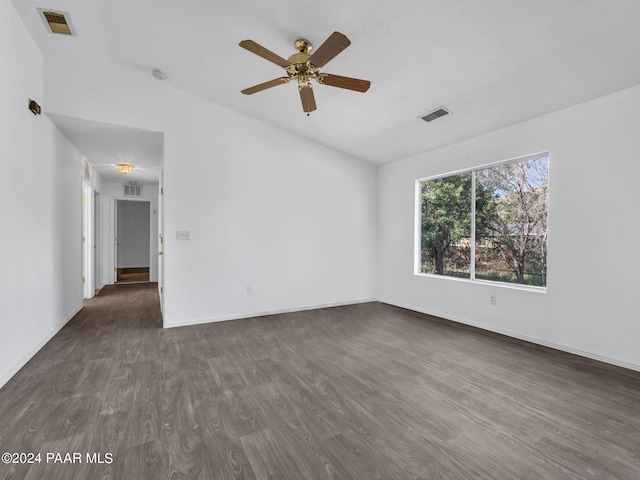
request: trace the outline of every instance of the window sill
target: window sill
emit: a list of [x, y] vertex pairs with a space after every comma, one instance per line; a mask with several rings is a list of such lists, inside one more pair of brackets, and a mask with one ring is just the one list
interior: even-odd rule
[[415, 276], [429, 278], [434, 278], [471, 284], [477, 284], [494, 287], [539, 293], [547, 293], [547, 287], [542, 287], [514, 284], [487, 280], [475, 279], [475, 280], [464, 278], [446, 276], [424, 273], [414, 273]]

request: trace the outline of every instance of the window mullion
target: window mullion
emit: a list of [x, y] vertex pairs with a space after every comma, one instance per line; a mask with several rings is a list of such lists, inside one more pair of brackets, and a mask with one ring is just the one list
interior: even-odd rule
[[471, 233], [470, 256], [470, 279], [475, 281], [475, 267], [476, 263], [475, 259], [476, 251], [476, 172], [475, 170], [471, 172]]

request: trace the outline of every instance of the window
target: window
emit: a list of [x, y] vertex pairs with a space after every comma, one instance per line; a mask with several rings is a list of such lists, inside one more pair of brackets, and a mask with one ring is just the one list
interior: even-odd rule
[[548, 154], [541, 154], [467, 172], [418, 181], [419, 202], [420, 210], [419, 273], [542, 287], [546, 287], [547, 277], [548, 158]]

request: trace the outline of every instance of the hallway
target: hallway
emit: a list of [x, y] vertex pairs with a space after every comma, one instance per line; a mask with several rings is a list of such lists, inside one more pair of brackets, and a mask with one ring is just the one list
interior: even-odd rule
[[[156, 283], [105, 286], [94, 299], [85, 300], [83, 309], [50, 341], [0, 390], [0, 443], [3, 452], [42, 453], [41, 463], [8, 465], [0, 464], [0, 479], [75, 478], [79, 479], [104, 478], [140, 478], [123, 474], [125, 463], [132, 461], [124, 448], [132, 442], [143, 443], [157, 432], [145, 421], [150, 405], [141, 401], [139, 409], [134, 408], [136, 400], [140, 401], [145, 391], [151, 391], [158, 380], [158, 362], [164, 355], [162, 347], [171, 348], [168, 343], [157, 341], [164, 335]], [[83, 463], [47, 463], [46, 453], [61, 453], [63, 462], [65, 453], [81, 453]], [[113, 463], [87, 463], [87, 459], [106, 462], [112, 452]]]

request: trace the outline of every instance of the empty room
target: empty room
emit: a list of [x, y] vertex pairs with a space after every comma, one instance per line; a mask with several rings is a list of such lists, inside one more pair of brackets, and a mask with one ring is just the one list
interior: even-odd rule
[[282, 1], [58, 0], [0, 0], [0, 242], [0, 479], [398, 480], [439, 479], [633, 480], [640, 477], [640, 256], [634, 251], [640, 237], [636, 189], [640, 178], [640, 2], [633, 0]]

